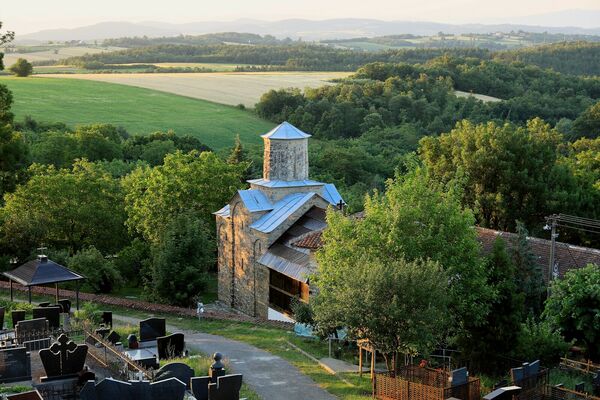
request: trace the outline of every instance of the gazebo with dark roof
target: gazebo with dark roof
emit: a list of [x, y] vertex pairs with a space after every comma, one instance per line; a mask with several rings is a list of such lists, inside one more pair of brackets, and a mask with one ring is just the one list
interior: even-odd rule
[[[37, 259], [29, 261], [15, 269], [7, 272], [3, 272], [3, 275], [9, 278], [10, 282], [10, 296], [13, 301], [13, 281], [29, 288], [29, 303], [31, 303], [31, 286], [45, 285], [54, 283], [56, 288], [56, 301], [58, 304], [59, 296], [59, 289], [58, 284], [64, 282], [85, 280], [84, 276], [74, 272], [67, 268], [48, 259], [46, 255], [40, 255]], [[77, 285], [76, 296], [76, 301], [77, 309], [79, 309], [79, 285]]]

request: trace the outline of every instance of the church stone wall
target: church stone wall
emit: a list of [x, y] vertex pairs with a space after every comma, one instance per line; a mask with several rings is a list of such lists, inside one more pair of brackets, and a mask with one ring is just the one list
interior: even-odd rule
[[309, 173], [309, 168], [307, 144], [307, 139], [291, 140], [281, 140], [264, 138], [264, 143], [265, 147], [264, 152], [263, 179], [274, 180], [297, 181], [308, 179]]
[[222, 218], [224, 224], [218, 225], [219, 249], [218, 269], [219, 299], [228, 305], [249, 315], [267, 318], [267, 311], [264, 305], [268, 303], [268, 273], [266, 291], [262, 283], [265, 279], [261, 266], [255, 262], [268, 249], [264, 244], [265, 239], [255, 235], [249, 227], [253, 221], [252, 215], [247, 211], [242, 202], [238, 201], [231, 204], [231, 215], [228, 219]]

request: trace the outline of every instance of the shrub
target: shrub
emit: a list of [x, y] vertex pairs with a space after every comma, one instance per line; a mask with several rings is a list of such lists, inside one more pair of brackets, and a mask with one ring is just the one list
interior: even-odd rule
[[26, 59], [20, 58], [9, 68], [10, 73], [11, 72], [18, 77], [26, 77], [30, 75], [33, 71], [33, 67], [31, 63], [29, 63]]
[[113, 262], [106, 259], [95, 247], [91, 246], [80, 251], [70, 258], [67, 263], [68, 267], [84, 275], [86, 278], [84, 285], [84, 289], [90, 290], [96, 293], [108, 293], [121, 284], [121, 278]]
[[566, 342], [557, 330], [552, 328], [546, 321], [537, 322], [530, 317], [522, 326], [521, 333], [518, 339], [514, 357], [526, 361], [533, 361], [539, 358], [543, 366], [551, 366], [557, 364], [562, 356], [567, 352], [571, 344]]

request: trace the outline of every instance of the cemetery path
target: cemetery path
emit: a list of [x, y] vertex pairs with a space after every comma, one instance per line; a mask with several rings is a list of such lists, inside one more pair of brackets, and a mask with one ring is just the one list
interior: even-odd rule
[[[243, 374], [243, 381], [264, 400], [333, 400], [337, 398], [318, 386], [312, 379], [302, 373], [294, 366], [282, 358], [248, 344], [219, 336], [195, 331], [184, 330], [186, 345], [189, 349], [207, 354], [211, 354], [217, 351], [222, 353], [230, 361], [230, 365], [233, 372]], [[135, 318], [116, 315], [113, 314], [113, 319], [136, 325], [140, 320]], [[181, 329], [167, 325], [169, 331], [181, 331]]]

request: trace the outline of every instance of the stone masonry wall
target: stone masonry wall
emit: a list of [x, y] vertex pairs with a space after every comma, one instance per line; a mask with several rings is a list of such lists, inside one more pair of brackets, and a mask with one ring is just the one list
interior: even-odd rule
[[264, 152], [263, 179], [274, 180], [296, 181], [308, 179], [309, 173], [308, 150], [308, 143], [307, 139], [291, 140], [273, 140], [266, 138], [264, 140]]

